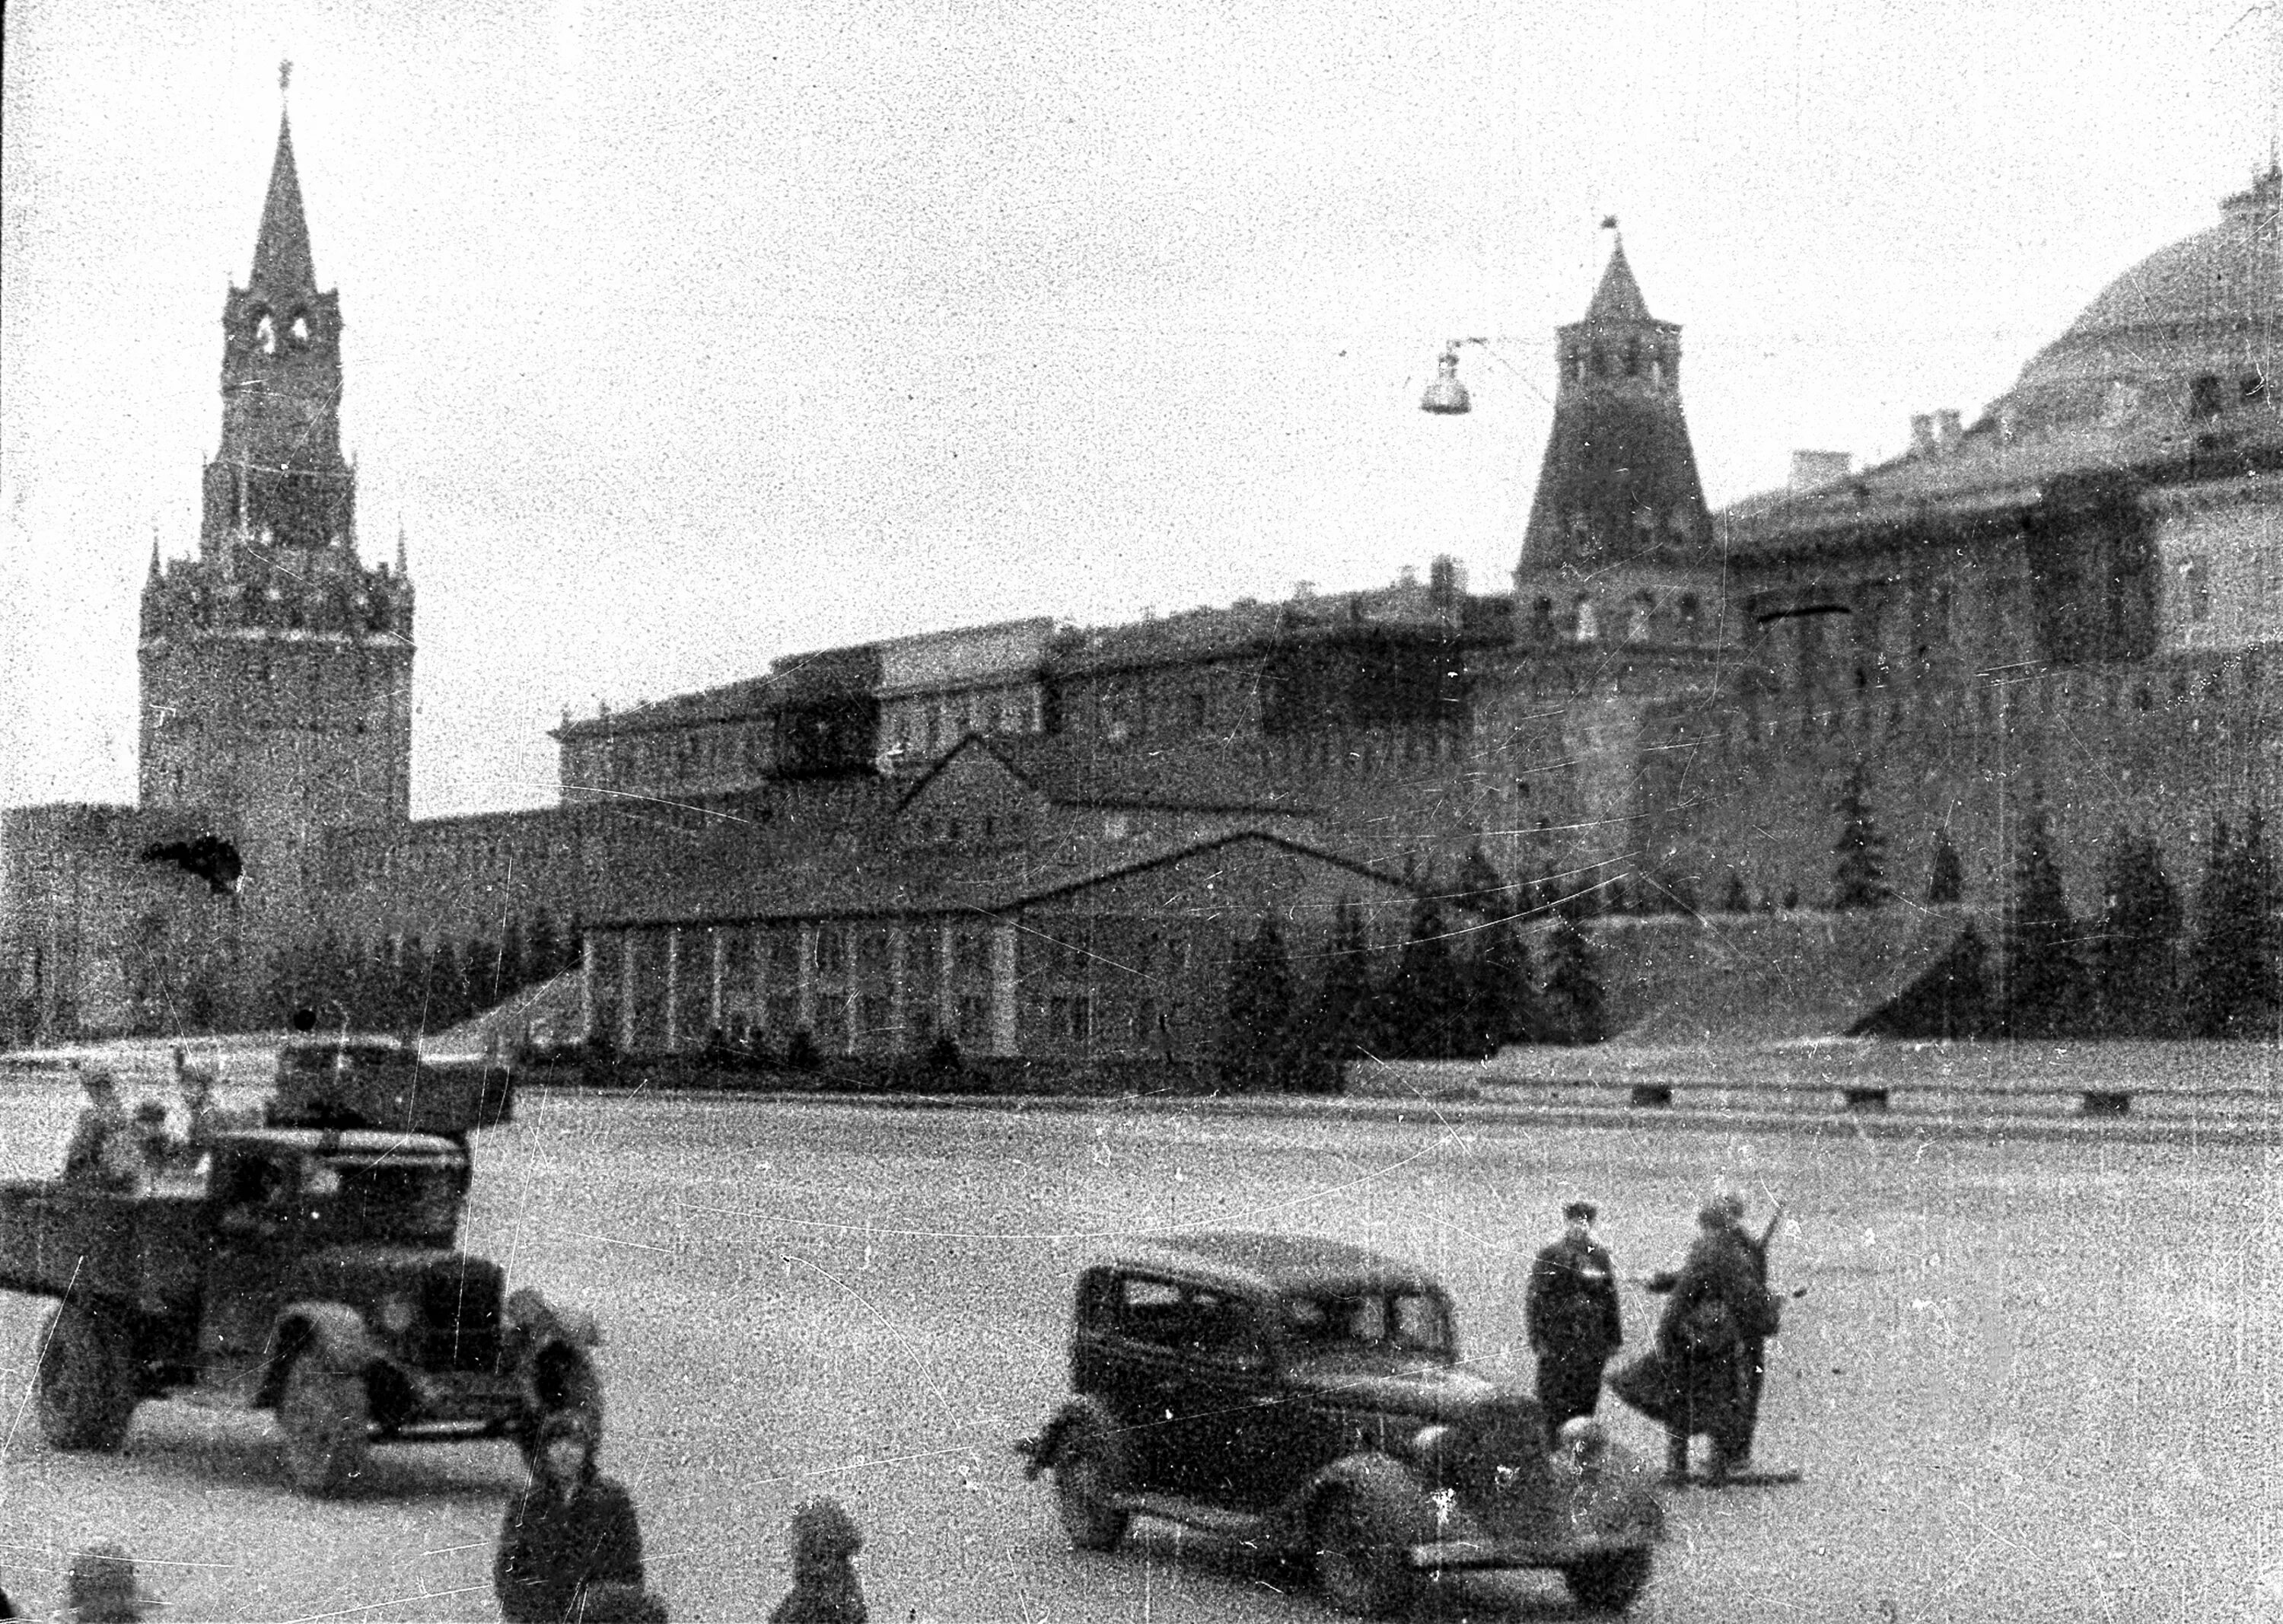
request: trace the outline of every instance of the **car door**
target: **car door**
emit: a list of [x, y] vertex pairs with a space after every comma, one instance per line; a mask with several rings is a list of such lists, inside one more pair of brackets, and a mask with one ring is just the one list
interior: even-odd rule
[[1185, 1287], [1179, 1282], [1165, 1277], [1130, 1273], [1118, 1275], [1110, 1284], [1106, 1345], [1100, 1358], [1101, 1384], [1094, 1391], [1111, 1408], [1124, 1430], [1134, 1487], [1145, 1490], [1179, 1489], [1183, 1455], [1175, 1434], [1182, 1401], [1187, 1316]]
[[1197, 1286], [1186, 1294], [1187, 1324], [1181, 1384], [1170, 1406], [1175, 1410], [1173, 1446], [1180, 1456], [1176, 1473], [1183, 1492], [1218, 1506], [1253, 1509], [1279, 1498], [1274, 1471], [1280, 1394], [1262, 1315], [1251, 1300], [1219, 1289]]
[[199, 1358], [205, 1384], [237, 1387], [258, 1378], [260, 1361], [281, 1302], [280, 1286], [288, 1271], [293, 1243], [292, 1209], [299, 1185], [297, 1158], [262, 1145], [228, 1146], [217, 1154], [210, 1187], [211, 1237], [200, 1308]]

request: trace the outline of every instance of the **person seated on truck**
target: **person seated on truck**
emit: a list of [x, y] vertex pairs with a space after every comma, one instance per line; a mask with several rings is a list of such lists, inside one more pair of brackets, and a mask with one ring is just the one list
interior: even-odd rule
[[140, 1177], [141, 1149], [121, 1097], [118, 1077], [107, 1068], [97, 1067], [82, 1074], [82, 1084], [88, 1097], [65, 1153], [63, 1176], [66, 1181], [131, 1191]]

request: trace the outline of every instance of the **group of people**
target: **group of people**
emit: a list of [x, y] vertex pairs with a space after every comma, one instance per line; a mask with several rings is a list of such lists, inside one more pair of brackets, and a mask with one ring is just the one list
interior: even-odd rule
[[[1757, 1238], [1743, 1227], [1746, 1202], [1728, 1191], [1708, 1199], [1698, 1212], [1698, 1235], [1679, 1268], [1653, 1275], [1641, 1284], [1665, 1297], [1653, 1347], [1612, 1377], [1609, 1388], [1666, 1430], [1668, 1480], [1688, 1482], [1691, 1440], [1701, 1435], [1710, 1441], [1705, 1482], [1720, 1486], [1750, 1461], [1765, 1378], [1766, 1343], [1780, 1329], [1779, 1300], [1767, 1287], [1767, 1250], [1775, 1222]], [[1593, 1237], [1596, 1206], [1581, 1198], [1564, 1206], [1564, 1235], [1538, 1253], [1531, 1268], [1525, 1308], [1529, 1341], [1538, 1364], [1538, 1392], [1550, 1436], [1562, 1436], [1570, 1423], [1594, 1417], [1607, 1365], [1625, 1345], [1616, 1269], [1609, 1253]]]
[[[495, 1589], [502, 1616], [512, 1624], [665, 1624], [668, 1613], [661, 1598], [646, 1587], [642, 1540], [632, 1501], [623, 1486], [596, 1469], [597, 1432], [589, 1411], [558, 1411], [542, 1425], [529, 1449], [532, 1480], [509, 1504], [501, 1528], [494, 1570]], [[801, 1503], [792, 1513], [790, 1535], [792, 1588], [769, 1616], [771, 1624], [866, 1624], [867, 1612], [853, 1560], [863, 1543], [854, 1522], [836, 1501], [820, 1498]]]
[[[586, 1411], [570, 1409], [549, 1417], [529, 1448], [531, 1483], [510, 1501], [502, 1525], [494, 1568], [495, 1591], [502, 1617], [511, 1624], [667, 1624], [667, 1607], [646, 1584], [641, 1535], [631, 1498], [620, 1484], [597, 1471], [597, 1432]], [[866, 1624], [867, 1610], [853, 1560], [863, 1542], [853, 1521], [836, 1501], [820, 1498], [802, 1503], [792, 1514], [790, 1541], [792, 1588], [769, 1615], [770, 1624]], [[163, 1604], [139, 1582], [134, 1561], [123, 1548], [107, 1542], [79, 1552], [66, 1573], [62, 1618], [73, 1624], [135, 1624]], [[18, 1617], [4, 1591], [0, 1591], [0, 1620]]]
[[187, 1063], [182, 1049], [174, 1053], [174, 1066], [186, 1126], [179, 1136], [169, 1128], [167, 1106], [158, 1100], [144, 1099], [129, 1113], [117, 1074], [100, 1066], [80, 1074], [87, 1098], [65, 1152], [63, 1176], [67, 1180], [126, 1191], [146, 1189], [169, 1171], [194, 1165], [216, 1130], [228, 1125], [214, 1104], [215, 1073]]
[[[132, 1558], [119, 1545], [106, 1542], [89, 1547], [75, 1555], [66, 1575], [64, 1604], [58, 1618], [65, 1624], [137, 1624], [152, 1616], [152, 1610], [162, 1604], [140, 1583]], [[0, 1620], [19, 1618], [4, 1590], [0, 1590]]]

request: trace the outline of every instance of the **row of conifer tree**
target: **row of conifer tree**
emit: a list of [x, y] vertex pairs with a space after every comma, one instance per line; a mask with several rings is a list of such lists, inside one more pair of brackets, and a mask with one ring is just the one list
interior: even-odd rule
[[[2048, 809], [2034, 791], [2020, 812], [2013, 884], [1995, 952], [1969, 922], [1950, 956], [1869, 1030], [1935, 1037], [2266, 1037], [2283, 1028], [2279, 885], [2256, 804], [2236, 823], [2215, 818], [2194, 893], [2186, 897], [2165, 870], [2162, 844], [2144, 832], [2119, 827], [2102, 856], [2098, 912], [2071, 914]], [[1307, 1089], [1332, 1087], [1340, 1064], [1363, 1057], [1464, 1059], [1516, 1042], [1591, 1043], [1607, 1035], [1599, 956], [1584, 925], [1614, 908], [1609, 886], [1562, 886], [1553, 877], [1512, 886], [1476, 850], [1446, 893], [1433, 884], [1414, 907], [1405, 943], [1391, 955], [1370, 949], [1359, 908], [1344, 904], [1321, 951], [1296, 960], [1273, 916], [1234, 949], [1213, 1063], [1227, 1087]], [[580, 925], [561, 927], [543, 907], [526, 920], [507, 917], [497, 938], [347, 941], [336, 933], [273, 963], [272, 995], [279, 1010], [307, 1008], [362, 1030], [442, 1030], [578, 964]], [[1864, 770], [1858, 766], [1837, 798], [1830, 903], [1841, 911], [1879, 908], [1896, 901]], [[1923, 896], [1932, 905], [1962, 901], [1963, 869], [1946, 837], [1938, 833]], [[1686, 887], [1662, 880], [1633, 887], [1646, 911], [1694, 912]], [[1552, 917], [1541, 978], [1518, 924]], [[1732, 875], [1718, 904], [1730, 913], [1750, 908], [1741, 880]]]
[[281, 953], [270, 964], [271, 998], [277, 1011], [315, 1011], [323, 1027], [340, 1024], [367, 1031], [442, 1031], [495, 1006], [527, 987], [548, 980], [575, 967], [580, 960], [580, 931], [577, 920], [562, 928], [543, 906], [527, 921], [507, 917], [498, 936], [429, 941], [419, 936], [353, 942], [331, 931], [312, 949]]
[[1548, 967], [1541, 982], [1514, 915], [1449, 910], [1431, 890], [1414, 905], [1406, 942], [1391, 956], [1370, 948], [1360, 909], [1351, 902], [1339, 906], [1329, 941], [1312, 964], [1296, 964], [1272, 915], [1232, 952], [1213, 1064], [1224, 1088], [1327, 1093], [1337, 1089], [1340, 1066], [1362, 1058], [1444, 1059], [1483, 1058], [1512, 1042], [1590, 1043], [1604, 1037], [1604, 998], [1597, 952], [1577, 917], [1561, 913], [1545, 945]]
[[[1970, 923], [1946, 959], [1897, 1007], [1869, 1029], [1905, 1035], [2037, 1038], [2140, 1037], [2267, 1038], [2283, 1029], [2283, 979], [2279, 976], [2279, 904], [2283, 904], [2259, 807], [2252, 805], [2238, 824], [2216, 816], [2205, 843], [2203, 872], [2188, 899], [2166, 872], [2162, 843], [2144, 831], [2120, 825], [2101, 854], [2098, 911], [2078, 917], [2069, 905], [2061, 859], [2043, 796], [2033, 791], [2019, 815], [2012, 882], [1995, 955]], [[1883, 842], [1867, 808], [1859, 769], [1842, 798], [1834, 893], [1841, 909], [1875, 908], [1893, 900], [1883, 874]], [[1927, 895], [1937, 905], [1961, 899], [1957, 858], [1945, 839], [1938, 842]]]

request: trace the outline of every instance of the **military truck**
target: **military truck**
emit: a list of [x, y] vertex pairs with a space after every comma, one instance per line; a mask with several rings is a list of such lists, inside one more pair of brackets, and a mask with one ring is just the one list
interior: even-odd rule
[[602, 1393], [592, 1355], [601, 1339], [590, 1317], [557, 1309], [532, 1290], [508, 1291], [499, 1265], [457, 1250], [458, 1230], [472, 1174], [464, 1130], [503, 1117], [511, 1097], [481, 1084], [424, 1091], [418, 1065], [337, 1040], [287, 1044], [264, 1125], [211, 1128], [152, 1158], [131, 1187], [62, 1179], [0, 1183], [0, 1288], [57, 1299], [36, 1350], [37, 1410], [44, 1434], [60, 1449], [116, 1449], [141, 1401], [173, 1396], [206, 1406], [275, 1410], [293, 1486], [306, 1494], [328, 1495], [355, 1480], [375, 1443], [507, 1436], [527, 1441], [550, 1411], [580, 1407], [599, 1421]]

